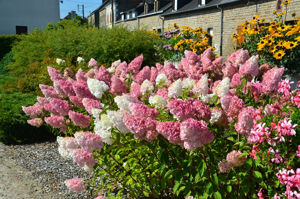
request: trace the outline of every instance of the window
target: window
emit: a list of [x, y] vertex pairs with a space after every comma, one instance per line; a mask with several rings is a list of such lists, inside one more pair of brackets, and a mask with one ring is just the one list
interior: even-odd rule
[[208, 45], [212, 46], [213, 30], [213, 28], [208, 28], [207, 31], [209, 33], [208, 38]]
[[158, 0], [155, 0], [154, 3], [154, 12], [158, 12], [159, 8], [159, 4]]
[[28, 29], [27, 26], [16, 26], [16, 34], [27, 34], [28, 33]]

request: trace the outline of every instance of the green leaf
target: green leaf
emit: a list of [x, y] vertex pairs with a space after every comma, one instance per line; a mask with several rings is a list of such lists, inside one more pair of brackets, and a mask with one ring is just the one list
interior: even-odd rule
[[216, 173], [215, 172], [212, 176], [213, 183], [217, 186], [219, 185], [218, 177]]
[[214, 198], [217, 199], [222, 199], [222, 197], [219, 191], [218, 191], [214, 193]]
[[176, 181], [174, 186], [173, 189], [173, 193], [177, 193], [176, 192], [178, 189], [181, 183], [180, 181]]
[[201, 177], [203, 176], [204, 172], [205, 172], [206, 166], [205, 162], [201, 162], [198, 168], [198, 171]]
[[228, 185], [227, 188], [228, 193], [231, 193], [232, 189], [232, 186], [230, 185]]
[[258, 171], [254, 171], [254, 177], [258, 179], [262, 179], [262, 174]]

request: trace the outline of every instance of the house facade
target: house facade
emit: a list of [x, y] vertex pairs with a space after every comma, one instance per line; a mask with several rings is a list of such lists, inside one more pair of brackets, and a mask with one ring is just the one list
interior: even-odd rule
[[27, 33], [32, 32], [35, 28], [42, 29], [46, 27], [48, 23], [55, 23], [59, 22], [60, 18], [59, 0], [25, 0], [27, 1], [19, 0], [0, 0], [0, 34], [14, 34]]
[[[285, 7], [280, 7], [282, 0], [141, 0], [133, 4], [126, 10], [122, 10], [122, 12], [116, 13], [119, 17], [114, 21], [115, 25], [119, 25], [126, 26], [131, 29], [137, 29], [156, 30], [163, 33], [166, 27], [170, 27], [176, 22], [179, 26], [186, 25], [193, 27], [191, 28], [201, 27], [212, 35], [213, 35], [212, 43], [215, 48], [218, 55], [227, 56], [234, 51], [234, 44], [231, 35], [237, 32], [237, 27], [247, 20], [250, 20], [257, 15], [268, 20], [273, 19], [273, 11], [280, 12], [287, 12], [286, 20], [291, 21], [300, 16], [300, 0], [292, 0], [286, 11]], [[135, 14], [130, 14], [130, 12]]]

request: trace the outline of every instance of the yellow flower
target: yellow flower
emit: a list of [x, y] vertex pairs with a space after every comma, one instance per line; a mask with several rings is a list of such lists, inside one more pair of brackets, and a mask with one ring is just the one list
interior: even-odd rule
[[177, 23], [173, 23], [173, 27], [176, 29], [179, 29], [179, 27]]
[[197, 49], [194, 48], [193, 51], [195, 53], [197, 53]]
[[280, 40], [279, 42], [278, 40], [277, 46], [282, 47], [283, 47], [284, 40]]
[[280, 13], [277, 13], [277, 16], [281, 16], [285, 14], [287, 12], [284, 11]]
[[267, 43], [267, 41], [266, 40], [262, 40], [258, 43], [256, 44], [259, 46], [263, 46], [264, 47]]
[[174, 49], [178, 49], [178, 45], [176, 43], [174, 46]]
[[183, 46], [182, 46], [178, 48], [179, 51], [183, 51]]
[[276, 51], [276, 47], [277, 46], [273, 45], [269, 48], [269, 53], [274, 53]]
[[284, 35], [289, 36], [290, 36], [295, 34], [299, 32], [300, 30], [300, 26], [296, 26], [293, 28]]
[[284, 5], [289, 5], [291, 1], [292, 0], [285, 0], [281, 3], [282, 7]]
[[205, 37], [201, 40], [206, 43], [208, 42], [208, 39], [209, 38]]
[[268, 37], [267, 44], [267, 45], [271, 46], [274, 42], [274, 40], [271, 36], [269, 39]]
[[195, 44], [191, 44], [190, 47], [192, 49], [194, 49], [195, 48]]
[[295, 38], [295, 40], [300, 42], [300, 36], [299, 36]]
[[276, 59], [282, 59], [282, 58], [285, 54], [286, 53], [282, 50], [277, 51], [276, 53], [274, 53], [273, 57]]
[[188, 44], [189, 44], [193, 41], [190, 39], [188, 39], [184, 41]]
[[298, 44], [298, 42], [294, 42], [288, 41], [286, 42], [284, 42], [283, 45], [286, 49], [291, 49], [295, 48]]

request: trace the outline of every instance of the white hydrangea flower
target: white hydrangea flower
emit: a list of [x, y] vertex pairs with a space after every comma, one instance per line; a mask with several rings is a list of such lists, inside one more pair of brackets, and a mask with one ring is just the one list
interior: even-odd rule
[[193, 90], [195, 94], [198, 94], [199, 96], [202, 95], [207, 95], [209, 91], [208, 82], [208, 75], [206, 74], [204, 74], [201, 78], [196, 84]]
[[193, 89], [195, 85], [195, 80], [189, 78], [185, 78], [182, 82], [182, 88], [191, 89]]
[[156, 80], [156, 85], [161, 84], [168, 82], [168, 80], [167, 76], [163, 73], [162, 73], [157, 76], [155, 82]]
[[156, 96], [150, 96], [149, 99], [149, 103], [155, 107], [158, 108], [162, 108], [166, 106], [167, 105], [167, 101], [162, 97], [158, 95], [154, 95]]
[[112, 124], [113, 122], [113, 127], [117, 128], [120, 132], [124, 133], [128, 133], [129, 131], [129, 129], [128, 129], [123, 121], [123, 120], [125, 116], [125, 112], [127, 111], [123, 111], [119, 110], [120, 111], [107, 111], [107, 115], [109, 119], [110, 117]]
[[200, 99], [205, 103], [208, 104], [212, 104], [217, 100], [215, 96], [217, 95], [213, 93], [212, 94], [202, 95], [200, 95]]
[[218, 97], [222, 97], [226, 95], [229, 91], [230, 87], [230, 79], [231, 78], [227, 77], [225, 78], [218, 84], [214, 90], [214, 92]]
[[102, 120], [95, 120], [95, 126], [94, 128], [95, 134], [99, 135], [104, 143], [109, 144], [109, 145], [113, 143], [113, 139], [111, 137], [111, 126], [107, 126]]
[[217, 122], [218, 122], [222, 115], [222, 112], [221, 111], [213, 110], [211, 114], [211, 118], [209, 122], [212, 124], [216, 123]]
[[106, 84], [105, 82], [90, 78], [89, 77], [87, 81], [88, 87], [89, 89], [94, 96], [98, 98], [101, 98], [104, 92], [108, 90], [109, 88]]
[[65, 61], [65, 60], [58, 58], [57, 57], [56, 62], [59, 66], [60, 65], [66, 62]]
[[110, 74], [111, 72], [111, 74], [115, 72], [116, 68], [115, 66], [112, 66], [107, 69]]
[[122, 94], [122, 96], [116, 96], [114, 99], [115, 103], [117, 103], [118, 108], [121, 110], [125, 110], [130, 111], [129, 108], [129, 103], [134, 102], [136, 101], [129, 95], [127, 94]]
[[168, 89], [168, 97], [171, 98], [175, 97], [176, 96], [180, 96], [182, 91], [182, 81], [183, 80], [179, 79], [177, 80], [171, 84], [169, 88]]
[[102, 111], [102, 109], [100, 109], [92, 108], [92, 115], [95, 119], [99, 119], [100, 114]]
[[78, 57], [77, 60], [78, 64], [80, 64], [80, 63], [85, 61], [82, 57]]
[[141, 85], [140, 92], [141, 90], [142, 95], [146, 94], [148, 90], [151, 94], [154, 89], [154, 87], [152, 83], [152, 82], [146, 79], [146, 81], [145, 79]]
[[72, 158], [73, 151], [79, 147], [79, 146], [75, 138], [71, 137], [62, 137], [58, 136], [57, 139], [58, 145], [58, 151], [60, 155], [64, 158]]

